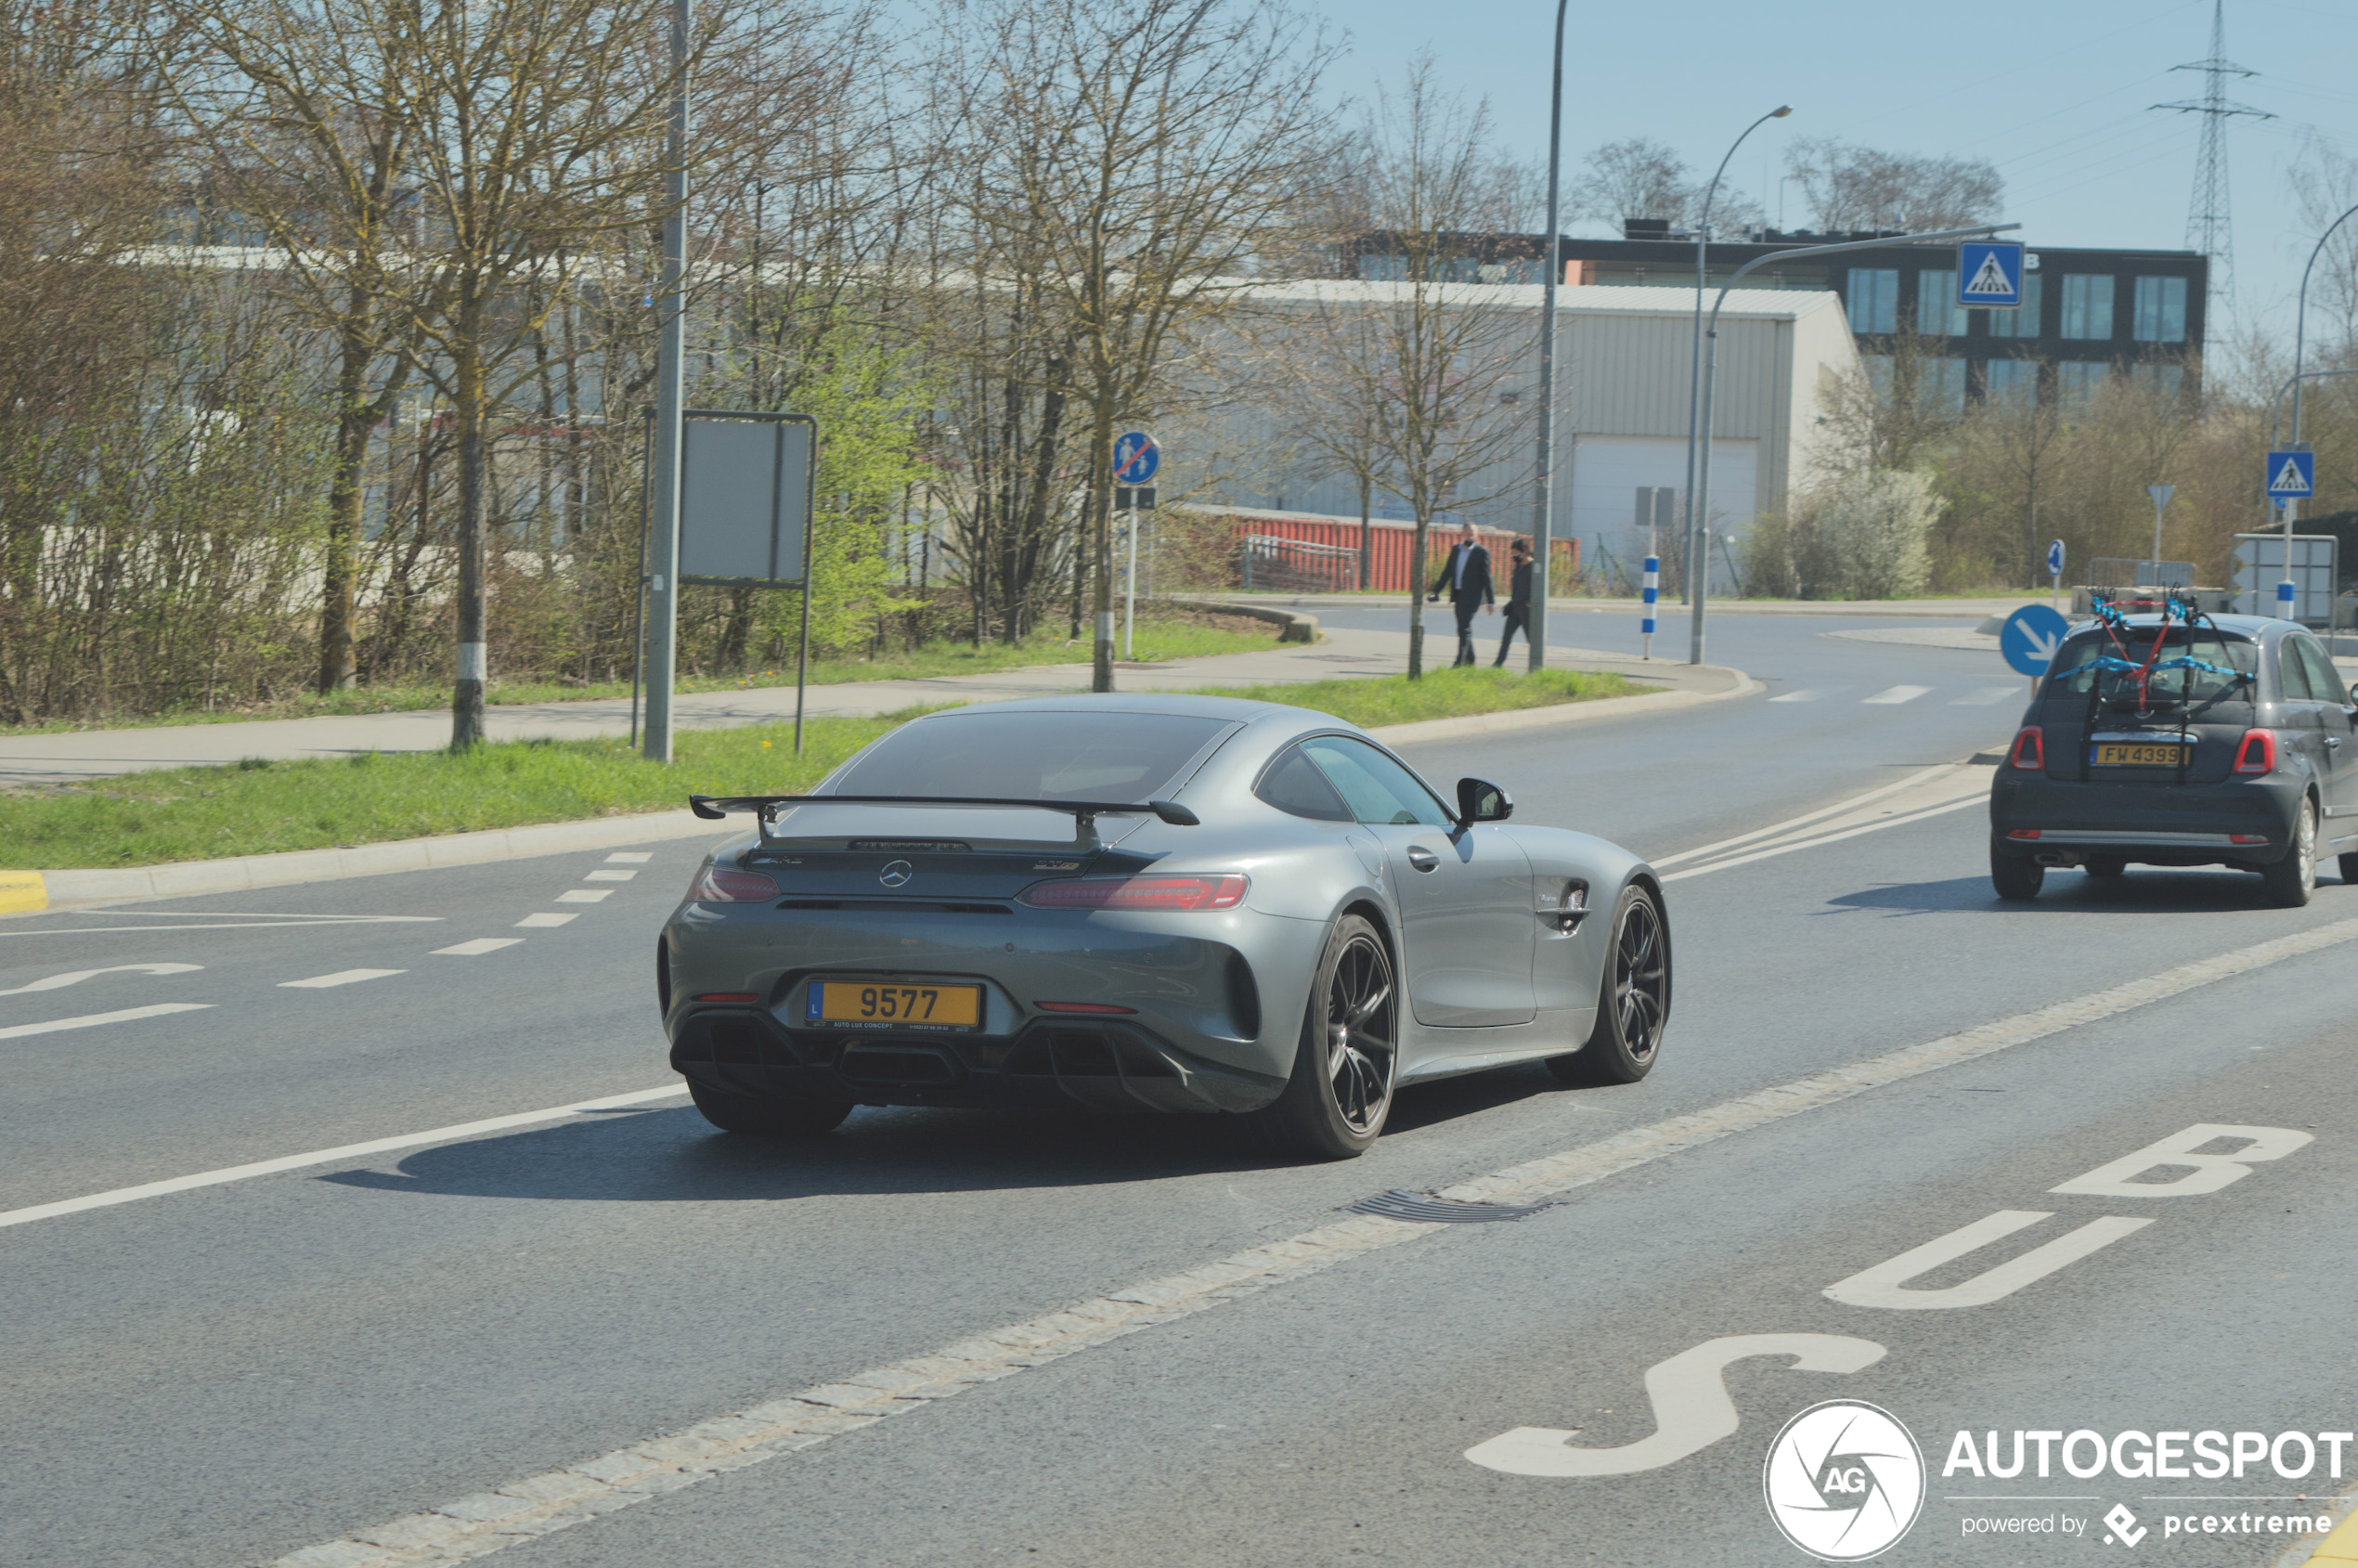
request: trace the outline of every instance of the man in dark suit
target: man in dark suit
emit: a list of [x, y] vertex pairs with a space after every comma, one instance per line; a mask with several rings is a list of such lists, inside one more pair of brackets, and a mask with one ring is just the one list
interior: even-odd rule
[[1471, 632], [1477, 609], [1493, 614], [1496, 613], [1488, 551], [1479, 543], [1474, 525], [1464, 525], [1458, 541], [1452, 549], [1429, 593], [1429, 603], [1437, 600], [1446, 587], [1455, 612], [1458, 641], [1453, 667], [1478, 664]]
[[1521, 629], [1528, 645], [1532, 584], [1532, 547], [1528, 538], [1519, 535], [1510, 543], [1510, 593], [1505, 612], [1500, 646], [1493, 667], [1503, 667], [1516, 630]]

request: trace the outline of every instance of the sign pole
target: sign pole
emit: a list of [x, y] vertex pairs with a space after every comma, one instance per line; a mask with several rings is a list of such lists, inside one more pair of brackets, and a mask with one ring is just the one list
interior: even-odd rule
[[1127, 662], [1134, 657], [1134, 616], [1137, 574], [1138, 495], [1136, 486], [1132, 486], [1128, 497], [1127, 522], [1127, 559], [1125, 578], [1123, 641], [1123, 658]]
[[680, 484], [683, 403], [684, 306], [681, 286], [684, 266], [687, 191], [686, 140], [689, 114], [688, 51], [692, 0], [673, 0], [669, 46], [674, 83], [667, 132], [666, 217], [663, 224], [653, 473], [650, 480], [652, 528], [648, 587], [646, 711], [642, 755], [649, 760], [669, 763], [672, 754], [671, 726], [679, 606]]

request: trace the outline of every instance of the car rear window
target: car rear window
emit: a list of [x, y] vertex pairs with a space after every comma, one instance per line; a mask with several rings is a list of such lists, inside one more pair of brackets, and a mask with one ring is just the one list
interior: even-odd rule
[[[2190, 630], [2181, 624], [2169, 627], [2156, 665], [2190, 657], [2214, 667], [2203, 670], [2183, 665], [2170, 669], [2156, 668], [2148, 681], [2149, 698], [2165, 702], [2205, 702], [2229, 694], [2257, 669], [2257, 648], [2248, 638], [2202, 626]], [[2073, 636], [2056, 654], [2045, 690], [2047, 696], [2088, 697], [2093, 686], [2103, 699], [2135, 700], [2135, 677], [2129, 671], [2101, 667], [2099, 660], [2106, 655], [2143, 667], [2154, 655], [2154, 627], [2130, 628], [2116, 646], [2113, 637], [2101, 629]]]
[[958, 797], [1012, 799], [1147, 801], [1158, 797], [1191, 760], [1233, 725], [1228, 720], [1136, 712], [1033, 711], [946, 715], [913, 722], [886, 735], [856, 761], [833, 788], [844, 795]]

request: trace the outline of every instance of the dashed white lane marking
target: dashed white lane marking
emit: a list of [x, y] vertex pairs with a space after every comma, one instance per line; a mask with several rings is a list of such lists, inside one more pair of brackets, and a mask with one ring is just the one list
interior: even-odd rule
[[1796, 703], [1816, 701], [1821, 699], [1825, 694], [1823, 691], [1819, 689], [1801, 689], [1768, 699], [1772, 703]]
[[644, 851], [619, 851], [609, 854], [605, 859], [610, 863], [633, 864], [642, 864], [652, 860], [652, 852]]
[[0, 1028], [0, 1039], [19, 1038], [51, 1032], [108, 1025], [208, 1008], [214, 1004], [160, 1004], [105, 1013]]
[[473, 956], [485, 954], [516, 945], [521, 945], [525, 939], [509, 939], [483, 938], [473, 940], [434, 951], [434, 955]]
[[610, 897], [615, 889], [607, 888], [572, 888], [559, 894], [554, 901], [563, 902], [593, 903], [602, 901]]
[[187, 963], [166, 962], [162, 963], [121, 965], [67, 972], [48, 977], [9, 990], [0, 990], [0, 997], [19, 995], [59, 989], [102, 975], [111, 973], [136, 973], [163, 976], [192, 972], [201, 969], [202, 965]]
[[281, 989], [327, 989], [406, 973], [403, 969], [355, 968], [296, 980], [279, 983]]
[[639, 873], [635, 870], [622, 869], [593, 869], [585, 874], [584, 881], [596, 881], [627, 882], [634, 879]]
[[[1358, 1216], [952, 1343], [940, 1350], [819, 1386], [287, 1554], [271, 1568], [395, 1568], [473, 1560], [897, 1415], [1155, 1325], [1185, 1318], [1248, 1294], [1454, 1226]], [[1435, 1196], [1461, 1201], [1515, 1201], [1570, 1191], [1688, 1150], [1919, 1075], [1976, 1059], [2358, 938], [2358, 919], [2332, 923], [1814, 1075], [1441, 1189]]]
[[[440, 923], [446, 916], [341, 916], [312, 918], [277, 917], [248, 917], [236, 921], [212, 919], [209, 914], [174, 912], [168, 917], [188, 922], [178, 926], [154, 927], [69, 927], [18, 928], [0, 928], [0, 938], [58, 934], [83, 936], [108, 933], [263, 928], [284, 928], [292, 927], [368, 923]], [[113, 917], [132, 917], [145, 913], [110, 909], [104, 913]]]
[[538, 913], [526, 916], [515, 924], [518, 928], [546, 928], [563, 926], [577, 918], [577, 914], [570, 913]]
[[[672, 1085], [477, 1121], [219, 1169], [0, 1212], [0, 1228], [323, 1164], [432, 1144], [448, 1142], [577, 1115], [629, 1108], [687, 1094], [684, 1085]], [[155, 1009], [138, 1010], [140, 1017]]]
[[2005, 701], [2010, 698], [2028, 698], [2027, 684], [1981, 688], [1965, 696], [1952, 700], [1950, 706], [1992, 706]]
[[1907, 703], [1928, 693], [1933, 688], [1914, 685], [1898, 685], [1887, 689], [1872, 696], [1862, 699], [1862, 705], [1896, 705]]

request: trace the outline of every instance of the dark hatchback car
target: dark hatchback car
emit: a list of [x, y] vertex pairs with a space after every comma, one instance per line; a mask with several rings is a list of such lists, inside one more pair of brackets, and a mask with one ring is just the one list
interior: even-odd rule
[[2001, 899], [2035, 898], [2049, 867], [2077, 866], [2092, 876], [2118, 877], [2129, 862], [2170, 866], [2222, 864], [2260, 873], [2274, 901], [2290, 906], [2307, 902], [2320, 853], [2337, 854], [2343, 881], [2358, 881], [2358, 704], [2315, 637], [2295, 622], [2234, 615], [2183, 619], [2138, 615], [2118, 624], [2078, 626], [2062, 644], [1994, 783], [1991, 800], [1991, 878]]

